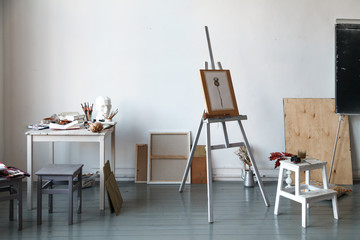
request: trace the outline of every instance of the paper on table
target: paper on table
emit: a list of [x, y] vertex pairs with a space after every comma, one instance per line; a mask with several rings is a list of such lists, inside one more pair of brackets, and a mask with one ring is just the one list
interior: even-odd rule
[[73, 121], [65, 125], [62, 125], [54, 123], [50, 123], [49, 125], [50, 129], [66, 130], [73, 129], [79, 129], [80, 127], [81, 126], [77, 123], [79, 123], [76, 119], [75, 121]]

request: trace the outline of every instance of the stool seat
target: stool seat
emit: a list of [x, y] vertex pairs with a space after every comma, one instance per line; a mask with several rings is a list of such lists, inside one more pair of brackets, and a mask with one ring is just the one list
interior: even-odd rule
[[[307, 159], [302, 163], [293, 163], [289, 160], [284, 160], [280, 162], [280, 167], [277, 190], [275, 203], [274, 214], [278, 215], [280, 196], [282, 196], [302, 204], [302, 227], [307, 228], [307, 223], [306, 208], [308, 208], [310, 203], [313, 202], [323, 200], [332, 199], [333, 213], [335, 219], [338, 219], [337, 196], [337, 192], [333, 190], [328, 188], [327, 176], [326, 171], [326, 164], [328, 163], [315, 159]], [[323, 188], [316, 186], [310, 185], [310, 171], [315, 169], [322, 169]], [[291, 187], [283, 188], [283, 173], [285, 169], [287, 170], [294, 171], [295, 175], [295, 186]], [[300, 185], [300, 172], [305, 172], [305, 184]]]
[[47, 176], [45, 175], [58, 176], [70, 176], [74, 175], [76, 171], [83, 167], [83, 164], [51, 164], [43, 168], [36, 172], [36, 175]]
[[[77, 189], [78, 205], [78, 213], [81, 213], [81, 209], [82, 195], [81, 190], [82, 174], [82, 170], [83, 164], [51, 164], [34, 173], [38, 176], [38, 183], [37, 206], [37, 222], [39, 226], [42, 221], [42, 194], [49, 194], [49, 213], [52, 213], [53, 209], [53, 194], [68, 194], [69, 203], [68, 212], [68, 221], [69, 225], [73, 224], [73, 192]], [[64, 185], [64, 184], [68, 185], [68, 189], [53, 189], [53, 185]], [[42, 184], [43, 180], [48, 180], [43, 186]], [[77, 181], [73, 181], [75, 177], [77, 177]]]

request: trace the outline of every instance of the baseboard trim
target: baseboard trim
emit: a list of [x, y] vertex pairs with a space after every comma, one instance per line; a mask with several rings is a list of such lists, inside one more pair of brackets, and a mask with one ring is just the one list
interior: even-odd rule
[[[243, 181], [243, 169], [241, 168], [214, 168], [213, 171], [213, 180], [216, 181]], [[135, 169], [133, 168], [116, 168], [115, 172], [116, 176], [115, 176], [118, 181], [134, 181], [135, 177]], [[279, 170], [277, 169], [260, 169], [259, 172], [262, 180], [265, 181], [277, 181]], [[360, 170], [353, 170], [353, 179], [356, 180], [360, 180]]]

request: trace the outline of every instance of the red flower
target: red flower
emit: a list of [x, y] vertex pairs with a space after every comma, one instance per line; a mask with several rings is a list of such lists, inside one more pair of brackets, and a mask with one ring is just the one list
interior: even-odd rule
[[293, 154], [285, 152], [272, 152], [274, 153], [270, 153], [270, 158], [269, 156], [270, 161], [272, 161], [276, 160], [275, 164], [275, 168], [278, 168], [276, 167], [280, 166], [280, 162], [281, 160], [285, 160], [288, 156], [289, 157], [293, 156]]

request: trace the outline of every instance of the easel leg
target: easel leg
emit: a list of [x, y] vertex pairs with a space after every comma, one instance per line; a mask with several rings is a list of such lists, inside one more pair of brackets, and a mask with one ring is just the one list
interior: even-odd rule
[[214, 222], [213, 217], [213, 210], [212, 191], [212, 168], [211, 149], [210, 129], [210, 123], [206, 123], [206, 149], [207, 177], [207, 185], [208, 205], [208, 221], [209, 223], [213, 223]]
[[252, 164], [260, 189], [262, 195], [266, 206], [270, 207], [269, 201], [265, 193], [262, 181], [259, 173], [254, 159], [247, 139], [244, 129], [242, 125], [241, 120], [238, 120], [239, 125], [243, 136], [245, 145], [249, 154], [250, 160]]
[[189, 171], [192, 161], [195, 151], [199, 138], [202, 128], [203, 124], [203, 120], [201, 117], [201, 119], [194, 142], [194, 143], [191, 150], [187, 163], [186, 167], [182, 180], [179, 190], [179, 192], [182, 192], [184, 188], [185, 184]]
[[330, 185], [331, 181], [331, 177], [333, 169], [333, 167], [335, 156], [337, 145], [338, 140], [339, 136], [339, 132], [342, 119], [343, 116], [341, 114], [339, 117], [339, 121], [337, 131], [335, 142], [333, 153], [330, 169], [329, 173], [328, 182]]

